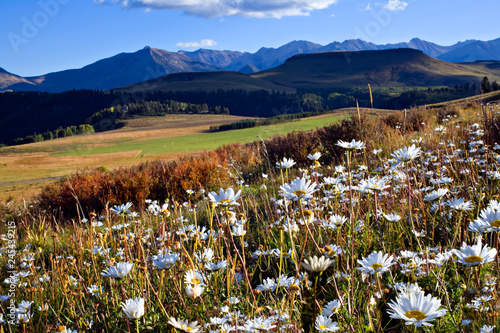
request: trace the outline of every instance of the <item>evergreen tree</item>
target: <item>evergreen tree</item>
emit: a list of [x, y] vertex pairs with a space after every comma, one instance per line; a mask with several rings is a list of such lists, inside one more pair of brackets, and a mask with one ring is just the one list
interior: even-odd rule
[[500, 86], [495, 80], [491, 85], [492, 91], [496, 91], [500, 90]]
[[481, 84], [481, 92], [482, 94], [487, 93], [491, 91], [491, 87], [488, 78], [485, 76], [482, 81]]

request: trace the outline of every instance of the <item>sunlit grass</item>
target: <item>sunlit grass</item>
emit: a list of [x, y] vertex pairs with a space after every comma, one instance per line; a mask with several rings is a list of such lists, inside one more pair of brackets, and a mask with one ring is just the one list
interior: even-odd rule
[[231, 131], [191, 135], [169, 138], [142, 140], [130, 140], [124, 139], [120, 143], [108, 142], [102, 142], [103, 145], [98, 147], [87, 147], [84, 145], [66, 147], [62, 152], [56, 153], [57, 156], [68, 156], [100, 154], [142, 150], [141, 155], [205, 150], [214, 149], [223, 145], [237, 142], [242, 143], [246, 143], [269, 138], [276, 135], [287, 133], [294, 130], [299, 131], [305, 131], [337, 122], [346, 116], [342, 116], [336, 115], [328, 117], [318, 117], [314, 119], [300, 119], [302, 120], [282, 124], [258, 127]]
[[[429, 119], [420, 132], [395, 131], [388, 136], [395, 148], [358, 140], [336, 143], [340, 158], [332, 164], [325, 163], [321, 151], [309, 151], [307, 163], [298, 164], [282, 155], [277, 165], [258, 165], [259, 173], [239, 173], [248, 169], [247, 161], [233, 161], [218, 171], [230, 174], [231, 181], [212, 188], [186, 188], [186, 201], [171, 197], [164, 203], [151, 198], [143, 202], [145, 209], [140, 211], [129, 202], [109, 207], [104, 211], [90, 214], [83, 210], [71, 220], [64, 220], [64, 213], [37, 209], [37, 203], [2, 206], [2, 294], [6, 296], [0, 303], [6, 322], [1, 325], [4, 332], [82, 331], [129, 332], [263, 332], [335, 331], [344, 332], [477, 332], [486, 325], [499, 327], [498, 279], [500, 274], [497, 249], [500, 209], [498, 143], [485, 144], [488, 138], [480, 107], [456, 110], [436, 119]], [[11, 325], [8, 307], [11, 301], [16, 315]], [[498, 118], [500, 108], [492, 105], [491, 114]], [[363, 128], [376, 134], [379, 128]], [[15, 273], [9, 272], [10, 263]]]

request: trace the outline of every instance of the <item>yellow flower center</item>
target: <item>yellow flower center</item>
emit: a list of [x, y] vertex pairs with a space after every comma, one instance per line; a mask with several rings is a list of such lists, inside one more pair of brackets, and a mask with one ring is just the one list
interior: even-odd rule
[[229, 199], [224, 199], [219, 202], [222, 204], [228, 204], [232, 201]]
[[308, 192], [301, 190], [297, 190], [293, 192], [297, 197], [300, 197], [306, 194]]
[[412, 310], [406, 313], [405, 314], [406, 317], [411, 319], [415, 319], [419, 321], [424, 319], [428, 316], [422, 312], [418, 310]]
[[188, 332], [192, 330], [192, 328], [191, 327], [187, 327], [186, 330], [187, 332], [188, 330]]
[[370, 267], [376, 271], [377, 270], [383, 267], [383, 265], [381, 264], [372, 264]]
[[496, 221], [492, 221], [490, 224], [491, 226], [496, 228], [500, 228], [500, 220], [494, 220]]
[[473, 264], [471, 263], [479, 263], [483, 261], [483, 258], [479, 256], [470, 256], [465, 259], [465, 262]]
[[289, 290], [293, 292], [295, 291], [299, 291], [300, 289], [300, 287], [298, 285], [294, 284], [290, 284], [289, 289]]
[[323, 325], [319, 325], [319, 328], [323, 330], [329, 328], [327, 326]]
[[66, 331], [66, 327], [64, 326], [58, 326], [56, 329], [57, 332], [62, 332]]
[[193, 278], [192, 281], [194, 284], [200, 284], [201, 282], [201, 280], [197, 278]]

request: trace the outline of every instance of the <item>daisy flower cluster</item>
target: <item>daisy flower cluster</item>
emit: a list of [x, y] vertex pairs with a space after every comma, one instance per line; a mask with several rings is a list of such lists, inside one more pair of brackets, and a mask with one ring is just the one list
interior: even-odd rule
[[416, 332], [494, 332], [499, 326], [500, 301], [498, 291], [499, 268], [500, 190], [499, 144], [492, 143], [487, 129], [467, 113], [460, 115], [450, 113], [435, 126], [423, 126], [422, 132], [398, 138], [400, 146], [394, 148], [380, 147], [361, 138], [337, 141], [328, 146], [338, 150], [338, 160], [326, 161], [324, 151], [309, 151], [304, 155], [305, 165], [286, 155], [261, 167], [252, 177], [241, 173], [237, 161], [230, 167], [235, 181], [215, 184], [209, 189], [188, 189], [189, 201], [149, 198], [139, 204], [125, 203], [87, 214], [82, 206], [82, 215], [74, 220], [57, 223], [57, 218], [25, 206], [11, 207], [2, 219], [6, 226], [15, 225], [17, 234], [6, 231], [1, 235], [0, 259], [3, 266], [0, 301], [0, 328], [2, 332], [264, 332], [360, 332], [373, 331]]

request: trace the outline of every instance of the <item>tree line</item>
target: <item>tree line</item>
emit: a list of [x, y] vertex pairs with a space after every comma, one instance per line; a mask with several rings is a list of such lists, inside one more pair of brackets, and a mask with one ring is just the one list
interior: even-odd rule
[[[51, 136], [47, 133], [63, 128], [85, 124], [92, 125], [96, 131], [106, 131], [120, 126], [123, 119], [133, 116], [159, 116], [171, 113], [218, 113], [265, 118], [283, 115], [298, 114], [306, 112], [316, 112], [354, 106], [370, 107], [371, 103], [369, 89], [364, 88], [300, 89], [294, 94], [275, 91], [220, 90], [207, 92], [203, 91], [178, 92], [170, 91], [145, 92], [138, 94], [92, 90], [74, 90], [56, 94], [37, 92], [12, 92], [0, 93], [0, 143], [9, 144], [19, 138], [30, 140], [39, 140], [41, 132], [45, 140]], [[436, 87], [372, 88], [373, 107], [388, 109], [401, 109], [419, 105], [442, 102], [478, 94], [483, 85], [475, 83], [452, 87]], [[488, 84], [489, 89], [498, 89], [498, 84]]]
[[92, 125], [101, 131], [118, 128], [124, 125], [124, 120], [132, 118], [136, 116], [164, 116], [168, 114], [177, 114], [181, 113], [188, 114], [229, 114], [229, 109], [218, 105], [209, 107], [206, 103], [201, 104], [195, 104], [188, 102], [180, 102], [172, 100], [158, 101], [152, 101], [142, 100], [137, 102], [116, 105], [99, 111], [87, 118], [84, 122]]
[[305, 112], [293, 114], [287, 114], [276, 116], [261, 120], [251, 119], [240, 120], [232, 123], [219, 125], [214, 125], [210, 126], [210, 131], [216, 132], [240, 129], [250, 128], [260, 126], [264, 126], [282, 123], [291, 121], [296, 120], [302, 118], [311, 117], [325, 113], [321, 111], [316, 111], [314, 112]]
[[34, 134], [21, 138], [17, 138], [11, 141], [10, 145], [17, 145], [45, 141], [59, 138], [72, 136], [77, 135], [87, 134], [94, 133], [95, 131], [93, 126], [88, 124], [83, 124], [76, 126], [69, 126], [65, 128], [60, 127], [53, 131], [48, 131], [42, 134]]

